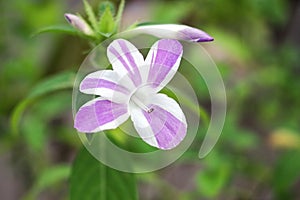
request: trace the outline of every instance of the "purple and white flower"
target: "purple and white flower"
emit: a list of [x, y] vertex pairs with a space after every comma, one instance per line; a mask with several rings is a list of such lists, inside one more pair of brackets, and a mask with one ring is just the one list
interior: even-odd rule
[[145, 59], [135, 46], [129, 42], [123, 39], [116, 39], [107, 47], [107, 56], [112, 66], [113, 70], [102, 70], [91, 73], [84, 78], [80, 85], [80, 91], [87, 94], [99, 95], [100, 96], [84, 104], [78, 111], [75, 117], [74, 127], [81, 132], [90, 133], [117, 128], [130, 117], [136, 130], [142, 139], [150, 145], [165, 150], [174, 148], [182, 141], [186, 134], [187, 130], [187, 122], [184, 114], [177, 102], [173, 99], [164, 94], [158, 92], [169, 83], [175, 74], [179, 66], [183, 52], [183, 47], [177, 40], [169, 39], [162, 39], [156, 42], [151, 48]]
[[130, 33], [143, 34], [149, 34], [155, 36], [159, 38], [168, 38], [172, 39], [181, 40], [192, 42], [207, 42], [212, 41], [215, 39], [209, 35], [205, 32], [199, 29], [191, 27], [186, 25], [174, 24], [160, 24], [158, 25], [148, 25], [140, 26], [130, 31]]

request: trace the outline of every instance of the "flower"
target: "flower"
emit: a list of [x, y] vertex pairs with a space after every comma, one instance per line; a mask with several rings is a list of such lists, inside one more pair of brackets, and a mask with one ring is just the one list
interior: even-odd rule
[[67, 21], [74, 27], [80, 31], [87, 35], [93, 35], [93, 31], [89, 25], [81, 18], [77, 16], [72, 14], [67, 13], [64, 15]]
[[212, 41], [215, 39], [203, 31], [189, 26], [176, 24], [161, 24], [159, 25], [148, 25], [140, 26], [130, 31], [131, 32], [138, 34], [148, 34], [153, 35], [160, 38], [167, 38], [179, 40], [183, 40], [193, 42], [207, 42]]
[[186, 135], [187, 125], [185, 115], [175, 100], [162, 93], [158, 93], [174, 76], [179, 66], [183, 52], [183, 47], [177, 40], [167, 39], [162, 39], [156, 42], [151, 48], [145, 59], [135, 46], [129, 42], [123, 39], [116, 39], [107, 47], [107, 56], [112, 66], [113, 70], [100, 70], [87, 75], [80, 84], [80, 91], [87, 94], [100, 95], [100, 96], [84, 104], [78, 111], [75, 117], [74, 127], [81, 132], [90, 133], [117, 128], [130, 117], [136, 130], [141, 138], [148, 144], [161, 149], [171, 149], [178, 145]]

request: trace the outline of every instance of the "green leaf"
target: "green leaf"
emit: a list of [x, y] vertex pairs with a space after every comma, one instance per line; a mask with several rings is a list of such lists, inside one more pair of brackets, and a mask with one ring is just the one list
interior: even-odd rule
[[32, 34], [32, 38], [33, 37], [40, 34], [49, 32], [56, 33], [64, 33], [72, 35], [78, 35], [79, 32], [76, 29], [69, 25], [52, 25], [54, 26], [49, 26], [41, 29]]
[[142, 26], [155, 25], [160, 25], [164, 23], [155, 22], [147, 21], [149, 22], [145, 22], [137, 23], [136, 26], [138, 27]]
[[228, 165], [224, 165], [217, 170], [213, 170], [204, 172], [199, 172], [197, 176], [198, 189], [202, 195], [209, 198], [216, 197], [221, 191], [227, 182], [228, 180], [230, 168]]
[[[33, 104], [31, 105], [30, 110], [23, 119], [21, 124], [22, 130], [22, 137], [27, 145], [29, 149], [30, 149], [34, 152], [38, 152], [42, 151], [45, 147], [47, 143], [48, 133], [58, 133], [59, 137], [63, 137], [64, 133], [60, 132], [60, 126], [58, 125], [54, 127], [49, 123], [46, 122], [51, 122], [51, 120], [55, 119], [63, 113], [71, 109], [70, 97], [72, 91], [59, 91], [59, 92], [47, 95], [47, 98], [41, 98]], [[71, 128], [72, 126], [68, 127]]]
[[219, 193], [220, 195], [221, 190], [224, 189], [229, 180], [232, 168], [230, 163], [227, 159], [222, 157], [223, 156], [212, 152], [204, 161], [205, 161], [206, 167], [205, 169], [201, 169], [196, 176], [196, 181], [198, 188], [198, 190], [202, 196], [209, 198], [215, 198]]
[[273, 185], [276, 193], [278, 197], [282, 197], [279, 199], [292, 199], [291, 196], [292, 186], [296, 183], [300, 176], [300, 162], [299, 158], [300, 154], [300, 151], [296, 151], [292, 150], [294, 151], [289, 151], [285, 153], [278, 159], [276, 164], [275, 165], [275, 169], [273, 174], [275, 174], [272, 181], [273, 181]]
[[136, 22], [135, 22], [128, 26], [125, 30], [131, 30], [137, 27], [139, 23], [137, 20]]
[[32, 115], [30, 115], [26, 117], [24, 121], [24, 125], [22, 128], [22, 129], [24, 133], [24, 139], [29, 148], [33, 150], [35, 152], [39, 152], [44, 150], [46, 143], [47, 139], [46, 141], [47, 130], [45, 122], [40, 117]]
[[75, 159], [72, 170], [70, 180], [70, 190], [71, 200], [93, 200], [97, 199], [104, 200], [137, 200], [137, 193], [136, 182], [135, 178], [133, 174], [121, 172], [110, 168], [104, 165], [97, 160], [83, 147]]
[[18, 104], [14, 110], [12, 114], [11, 121], [11, 128], [14, 135], [16, 135], [19, 131], [19, 124], [22, 116], [27, 107], [39, 98], [44, 96], [52, 92], [65, 89], [72, 89], [75, 79], [76, 74], [72, 72], [64, 72], [66, 73], [59, 74], [48, 79], [40, 83], [35, 87], [32, 90], [27, 97]]
[[113, 15], [112, 15], [110, 7], [107, 5], [105, 10], [100, 19], [99, 24], [99, 30], [102, 34], [107, 35], [109, 36], [115, 32], [116, 25], [114, 19]]
[[40, 83], [35, 87], [33, 89], [30, 93], [28, 97], [30, 98], [34, 98], [39, 97], [43, 95], [54, 91], [68, 88], [72, 88], [74, 83], [76, 74], [73, 72], [66, 72], [59, 74], [47, 79], [48, 80], [43, 81]]
[[83, 0], [85, 11], [88, 17], [90, 23], [94, 30], [98, 30], [97, 21], [95, 14], [91, 6], [87, 1], [88, 0]]
[[109, 1], [106, 1], [102, 2], [99, 4], [98, 15], [99, 18], [102, 16], [106, 9], [106, 7], [109, 7], [113, 16], [115, 15], [115, 7], [113, 3]]
[[123, 12], [125, 4], [125, 0], [121, 0], [119, 5], [118, 10], [116, 17], [116, 26], [118, 27], [116, 27], [119, 31], [120, 27], [120, 25]]
[[63, 181], [67, 180], [70, 174], [71, 169], [70, 166], [66, 165], [58, 165], [47, 169], [42, 172], [29, 192], [25, 197], [24, 200], [38, 199], [38, 194], [42, 192], [42, 191], [50, 188]]

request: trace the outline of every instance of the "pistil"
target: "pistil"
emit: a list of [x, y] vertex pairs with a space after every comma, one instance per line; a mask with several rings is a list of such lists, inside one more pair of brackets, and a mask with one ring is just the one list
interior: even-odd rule
[[141, 100], [134, 95], [132, 95], [131, 100], [132, 102], [142, 109], [148, 113], [149, 113], [153, 112], [153, 108], [150, 108], [145, 105]]

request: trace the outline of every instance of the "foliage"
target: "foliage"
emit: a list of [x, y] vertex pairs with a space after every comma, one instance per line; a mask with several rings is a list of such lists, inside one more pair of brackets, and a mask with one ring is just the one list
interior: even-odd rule
[[[126, 1], [126, 8], [123, 16], [125, 1], [84, 1], [77, 4], [72, 1], [47, 0], [43, 1], [0, 1], [0, 10], [4, 16], [0, 19], [2, 35], [0, 39], [1, 54], [0, 83], [1, 98], [0, 111], [0, 160], [8, 155], [10, 159], [8, 164], [18, 180], [24, 191], [15, 191], [19, 194], [18, 199], [37, 199], [41, 197], [56, 199], [93, 199], [98, 197], [104, 199], [138, 199], [137, 190], [141, 199], [227, 199], [284, 199], [291, 200], [300, 198], [298, 190], [300, 177], [299, 170], [300, 129], [299, 120], [300, 113], [299, 72], [300, 52], [299, 41], [292, 35], [300, 35], [293, 28], [294, 21], [299, 22], [291, 13], [297, 5], [295, 1], [269, 0], [215, 1], [206, 0], [180, 1], [139, 1]], [[203, 45], [215, 61], [222, 75], [227, 89], [228, 111], [224, 129], [219, 141], [209, 156], [198, 161], [197, 154], [207, 127], [206, 122], [201, 121], [197, 137], [192, 145], [179, 161], [171, 165], [179, 168], [178, 172], [172, 174], [173, 178], [179, 177], [180, 181], [169, 181], [167, 175], [170, 168], [147, 174], [134, 175], [117, 171], [105, 166], [97, 161], [82, 148], [73, 126], [71, 107], [71, 90], [73, 86], [75, 74], [89, 47], [82, 41], [86, 41], [93, 46], [119, 32], [122, 17], [141, 18], [134, 12], [129, 11], [138, 5], [148, 21], [162, 23], [182, 23], [203, 29], [215, 38], [215, 42]], [[191, 83], [196, 88], [199, 102], [204, 110], [210, 111], [210, 97], [204, 81], [191, 71], [185, 70]], [[94, 34], [89, 37], [68, 24], [63, 17], [65, 11], [77, 13], [82, 6], [82, 19], [91, 26]], [[138, 152], [154, 150], [138, 140], [125, 141], [121, 137], [109, 138], [126, 149]], [[188, 179], [184, 179], [186, 174], [185, 167], [186, 163], [191, 163], [196, 172]], [[209, 113], [201, 113], [205, 121], [209, 121]], [[64, 34], [40, 34], [54, 32]], [[188, 64], [183, 62], [182, 70]], [[0, 188], [0, 193], [7, 192]], [[10, 188], [18, 188], [14, 184]], [[119, 3], [118, 9], [114, 6]]]
[[118, 171], [113, 169], [106, 166], [101, 163], [90, 154], [86, 148], [82, 148], [78, 154], [76, 158], [72, 167], [72, 172], [70, 178], [70, 194], [71, 200], [90, 200], [94, 199], [109, 200], [120, 199], [129, 200], [133, 200], [137, 199], [137, 191], [136, 187], [135, 178], [133, 174]]
[[101, 2], [98, 7], [98, 12], [95, 12], [93, 8], [87, 0], [83, 0], [84, 9], [87, 16], [87, 20], [82, 17], [81, 15], [77, 14], [78, 17], [86, 24], [91, 26], [93, 34], [87, 34], [82, 32], [78, 27], [72, 28], [64, 25], [60, 25], [50, 26], [41, 29], [34, 34], [40, 34], [46, 32], [58, 32], [67, 34], [76, 35], [91, 41], [92, 44], [97, 44], [116, 33], [119, 29], [125, 2], [124, 0], [121, 0], [116, 16], [114, 16], [115, 12], [115, 9], [113, 4], [107, 1]]
[[64, 89], [72, 89], [75, 79], [75, 74], [73, 73], [62, 73], [58, 75], [38, 84], [29, 94], [28, 97], [18, 104], [14, 111], [12, 115], [11, 124], [11, 128], [13, 133], [16, 134], [18, 133], [18, 129], [20, 120], [24, 111], [28, 106], [39, 98], [53, 92]]

